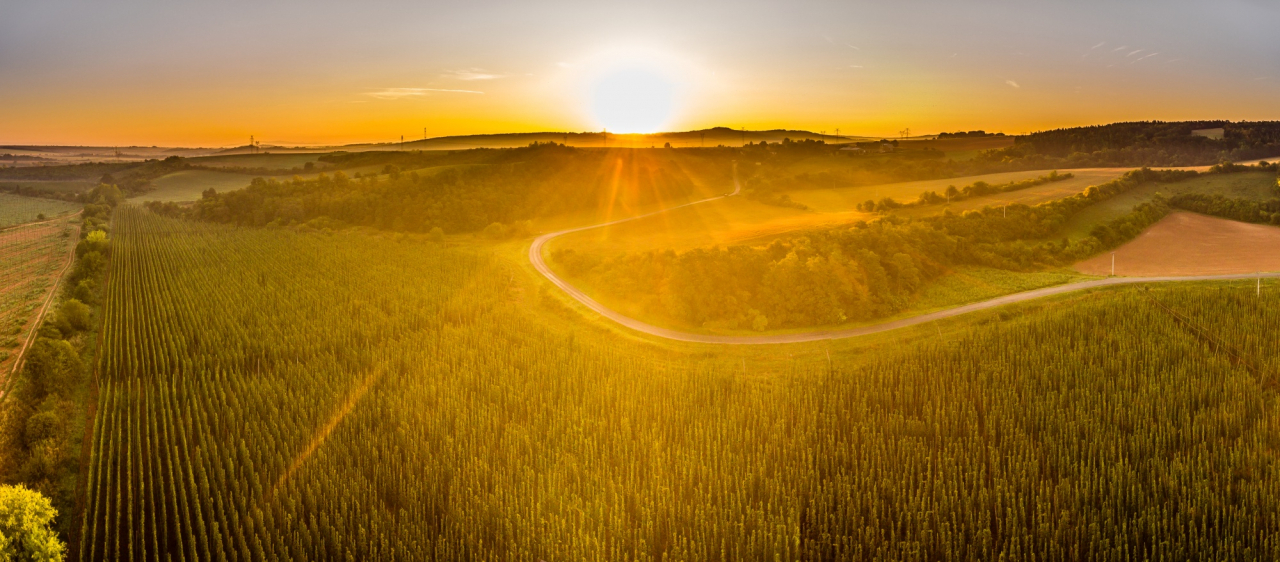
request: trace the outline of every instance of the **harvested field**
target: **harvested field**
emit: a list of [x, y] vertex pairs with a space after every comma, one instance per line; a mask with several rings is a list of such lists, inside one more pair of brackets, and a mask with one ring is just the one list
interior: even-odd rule
[[[1132, 241], [1115, 250], [1115, 274], [1122, 276], [1151, 276], [1229, 274], [1280, 270], [1280, 227], [1244, 223], [1186, 212], [1174, 212], [1148, 229]], [[1085, 274], [1104, 275], [1111, 273], [1111, 252], [1077, 263], [1076, 269]]]

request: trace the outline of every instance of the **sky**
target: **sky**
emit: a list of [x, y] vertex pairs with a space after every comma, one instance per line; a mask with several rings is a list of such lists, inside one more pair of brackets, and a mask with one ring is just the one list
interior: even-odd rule
[[649, 1], [401, 2], [26, 2], [5, 0], [0, 21], [0, 144], [227, 146], [246, 144], [250, 135], [271, 144], [334, 144], [501, 132], [690, 130], [715, 126], [803, 129], [872, 136], [978, 129], [1011, 133], [1120, 121], [1209, 119], [1280, 120], [1280, 2], [1268, 0], [880, 1], [870, 2]]

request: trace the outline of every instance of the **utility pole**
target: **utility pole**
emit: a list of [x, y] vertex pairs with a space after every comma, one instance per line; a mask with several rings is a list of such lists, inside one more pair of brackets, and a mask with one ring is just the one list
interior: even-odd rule
[[250, 141], [250, 146], [251, 152], [256, 153], [256, 145], [253, 134], [252, 136], [251, 134]]
[[836, 128], [835, 131], [835, 142], [839, 142], [840, 141], [839, 128]]
[[1111, 252], [1111, 276], [1115, 277], [1115, 252]]
[[427, 140], [428, 136], [427, 135], [427, 129], [425, 126], [423, 129], [423, 139], [424, 141]]
[[1257, 283], [1256, 296], [1260, 298], [1260, 288], [1261, 278], [1260, 273], [1259, 271], [1257, 279]]
[[400, 151], [404, 151], [404, 135], [400, 135]]

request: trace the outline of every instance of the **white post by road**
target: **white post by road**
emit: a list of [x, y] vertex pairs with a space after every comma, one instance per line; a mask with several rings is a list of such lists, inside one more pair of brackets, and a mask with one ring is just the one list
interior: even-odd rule
[[1113, 251], [1111, 254], [1111, 276], [1115, 276], [1115, 254]]

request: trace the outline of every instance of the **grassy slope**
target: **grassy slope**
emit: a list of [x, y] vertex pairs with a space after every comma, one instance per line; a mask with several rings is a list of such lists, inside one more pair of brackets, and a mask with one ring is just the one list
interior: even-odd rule
[[162, 177], [152, 181], [153, 190], [136, 197], [136, 201], [144, 202], [151, 201], [193, 201], [201, 197], [201, 192], [210, 188], [220, 191], [228, 191], [247, 187], [253, 177], [241, 174], [200, 170], [183, 170]]
[[1157, 194], [1169, 196], [1185, 193], [1220, 194], [1228, 197], [1261, 200], [1271, 199], [1277, 196], [1275, 188], [1275, 176], [1268, 172], [1246, 172], [1244, 173], [1207, 175], [1171, 184], [1154, 184], [1143, 186], [1087, 208], [1071, 218], [1064, 227], [1061, 235], [1054, 238], [1078, 239], [1088, 235], [1094, 227], [1129, 213], [1134, 206], [1150, 200]]

